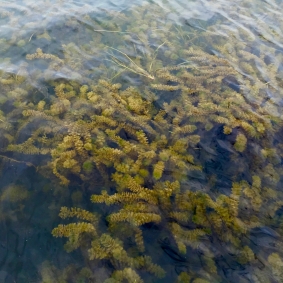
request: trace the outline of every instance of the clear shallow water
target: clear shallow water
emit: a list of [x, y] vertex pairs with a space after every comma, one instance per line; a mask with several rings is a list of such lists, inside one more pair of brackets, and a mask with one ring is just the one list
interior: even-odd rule
[[96, 2], [44, 1], [2, 1], [0, 5], [0, 71], [0, 139], [1, 175], [0, 282], [278, 282], [283, 281], [282, 224], [282, 37], [282, 4], [278, 1], [193, 1], [134, 1]]

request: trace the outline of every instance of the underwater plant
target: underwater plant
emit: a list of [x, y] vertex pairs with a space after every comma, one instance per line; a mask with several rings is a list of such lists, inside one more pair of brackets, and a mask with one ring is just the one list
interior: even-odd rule
[[[282, 116], [279, 105], [283, 79], [277, 76], [282, 56], [273, 49], [274, 62], [270, 63], [265, 54], [269, 44], [264, 45], [256, 54], [237, 38], [229, 39], [216, 32], [213, 23], [198, 33], [193, 27], [176, 25], [156, 8], [142, 6], [129, 12], [137, 21], [131, 21], [125, 13], [108, 13], [107, 18], [115, 17], [116, 24], [105, 21], [92, 32], [87, 31], [74, 19], [65, 24], [79, 29], [78, 35], [87, 33], [87, 38], [80, 44], [70, 40], [61, 41], [62, 53], [54, 54], [37, 46], [26, 55], [26, 59], [15, 73], [0, 71], [0, 103], [1, 159], [33, 166], [41, 174], [70, 192], [75, 207], [62, 206], [59, 215], [63, 222], [53, 229], [52, 236], [68, 238], [64, 247], [67, 252], [80, 250], [86, 269], [67, 268], [62, 274], [46, 261], [41, 265], [42, 281], [62, 280], [69, 283], [72, 276], [78, 280], [95, 280], [90, 262], [106, 264], [109, 272], [103, 277], [103, 282], [160, 282], [169, 278], [177, 282], [222, 282], [226, 275], [222, 270], [251, 268], [254, 282], [260, 282], [262, 262], [268, 263], [271, 271], [265, 282], [281, 279], [282, 251], [280, 240], [273, 244], [276, 254], [268, 246], [258, 250], [253, 234], [269, 225], [279, 222], [275, 230], [282, 234], [282, 220], [279, 212], [283, 205], [281, 189], [282, 161]], [[4, 201], [10, 196], [17, 202], [29, 197], [25, 190], [18, 194], [19, 187], [8, 187], [1, 196]], [[42, 34], [31, 35], [30, 40], [18, 41], [20, 47], [34, 38], [50, 40], [54, 35], [45, 30]], [[254, 41], [241, 29], [239, 37], [250, 43]], [[84, 20], [96, 27], [98, 23], [85, 13]], [[90, 197], [90, 205], [82, 205], [84, 193]], [[275, 99], [266, 99], [268, 91], [276, 92]], [[20, 35], [12, 34], [12, 40], [16, 43]], [[155, 251], [168, 255], [167, 261], [160, 256]], [[33, 163], [25, 161], [26, 156], [33, 157]]]

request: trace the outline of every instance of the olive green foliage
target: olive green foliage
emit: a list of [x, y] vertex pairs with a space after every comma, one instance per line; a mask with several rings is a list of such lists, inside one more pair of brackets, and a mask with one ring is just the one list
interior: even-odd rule
[[[175, 282], [223, 282], [220, 259], [233, 261], [242, 266], [252, 266], [253, 282], [260, 282], [260, 252], [256, 250], [250, 238], [253, 229], [269, 225], [283, 204], [283, 196], [280, 188], [282, 145], [277, 139], [282, 127], [282, 115], [276, 101], [282, 94], [282, 79], [277, 76], [279, 55], [273, 50], [274, 62], [269, 63], [264, 54], [270, 46], [263, 44], [257, 55], [245, 46], [254, 41], [242, 28], [237, 35], [244, 40], [228, 39], [216, 32], [213, 23], [197, 33], [193, 27], [176, 25], [154, 5], [152, 7], [142, 6], [133, 10], [128, 14], [110, 12], [105, 16], [110, 19], [88, 36], [83, 45], [62, 42], [63, 56], [45, 52], [39, 47], [27, 55], [16, 75], [0, 72], [0, 86], [4, 91], [0, 97], [0, 126], [3, 143], [1, 150], [4, 158], [9, 158], [9, 154], [18, 152], [19, 156], [41, 155], [42, 159], [36, 166], [39, 172], [66, 187], [83, 184], [92, 193], [91, 202], [104, 208], [103, 216], [77, 207], [62, 207], [59, 215], [62, 219], [77, 218], [65, 224], [60, 224], [52, 230], [53, 236], [68, 238], [64, 248], [69, 252], [79, 249], [87, 262], [103, 260], [111, 265], [111, 274], [103, 282], [151, 282], [147, 278], [167, 278], [166, 269], [151, 250], [159, 248], [156, 241], [151, 245], [145, 240], [156, 236], [150, 227], [155, 227], [162, 247], [167, 240], [178, 256], [184, 259], [186, 269], [174, 277]], [[271, 267], [270, 279], [282, 280], [282, 247], [276, 242], [277, 254], [266, 250], [265, 259]], [[51, 282], [59, 272], [45, 262], [42, 266], [42, 282]], [[211, 162], [221, 158], [221, 149], [229, 161], [224, 164], [221, 173], [215, 169], [208, 171]], [[84, 68], [88, 58], [95, 57], [101, 64], [93, 69]], [[31, 81], [43, 80], [52, 91], [43, 88], [37, 91]], [[274, 101], [265, 101], [266, 92], [278, 90]], [[0, 198], [12, 197], [17, 188], [8, 188]], [[85, 276], [81, 270], [77, 278], [94, 278], [88, 268]], [[122, 79], [128, 77], [142, 83], [138, 87]], [[222, 173], [229, 177], [224, 190], [221, 186]], [[84, 20], [96, 26], [90, 15], [84, 14]], [[103, 180], [103, 188], [96, 189], [95, 180]], [[77, 201], [82, 198], [80, 194], [73, 193], [72, 198]], [[282, 232], [282, 220], [275, 218], [281, 225], [277, 232]], [[17, 44], [22, 47], [27, 41], [19, 40]], [[58, 77], [58, 73], [65, 74], [69, 79]], [[9, 103], [11, 109], [6, 112], [4, 106]], [[111, 25], [111, 18], [116, 18], [116, 25]], [[19, 199], [27, 198], [28, 194], [22, 193]], [[39, 36], [50, 39], [46, 32]], [[63, 278], [68, 283], [68, 271]], [[75, 27], [79, 22], [68, 22]], [[45, 67], [38, 70], [38, 63]], [[133, 245], [126, 244], [129, 238]], [[218, 52], [209, 52], [209, 48]]]

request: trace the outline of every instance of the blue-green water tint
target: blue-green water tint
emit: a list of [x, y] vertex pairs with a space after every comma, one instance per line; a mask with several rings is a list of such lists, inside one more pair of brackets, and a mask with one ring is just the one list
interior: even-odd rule
[[[1, 171], [0, 194], [0, 282], [143, 282], [283, 282], [282, 217], [283, 98], [282, 55], [283, 39], [282, 4], [277, 1], [105, 1], [0, 1], [0, 148]], [[62, 206], [81, 208], [99, 215], [100, 219], [95, 225], [98, 234], [82, 233], [77, 243], [75, 237], [64, 248], [66, 240], [52, 236], [52, 230], [60, 224], [76, 223], [76, 220], [62, 220], [58, 215]], [[133, 196], [140, 188], [126, 187], [115, 173], [119, 171], [120, 176], [131, 175], [137, 183], [157, 194], [157, 203], [144, 197], [135, 198], [127, 207], [121, 198], [117, 202], [90, 200], [92, 195], [100, 195], [104, 189], [110, 195], [126, 191]], [[116, 251], [116, 256], [108, 256], [89, 259], [90, 240], [97, 239], [105, 233], [117, 240], [127, 253], [123, 260], [116, 243], [109, 247]], [[138, 225], [134, 218], [140, 204], [148, 206], [146, 212], [159, 216], [161, 221], [154, 220]], [[143, 157], [137, 174], [133, 168], [138, 164], [135, 150], [125, 151], [125, 142], [146, 152], [154, 151], [158, 157]], [[127, 213], [134, 211], [132, 220], [111, 223], [111, 216], [125, 208]], [[113, 156], [101, 153], [104, 147], [123, 151], [120, 165]], [[134, 238], [139, 226], [146, 249], [137, 248], [139, 240]], [[166, 198], [171, 187], [163, 182], [179, 181], [180, 186]], [[80, 135], [77, 144], [68, 146], [65, 137]], [[137, 263], [137, 258], [150, 257], [154, 265]], [[63, 160], [64, 153], [74, 150], [74, 156]], [[97, 123], [97, 130], [88, 126], [91, 120]], [[120, 143], [111, 134], [116, 128]], [[189, 146], [181, 144], [185, 137], [189, 140]], [[102, 160], [95, 159], [98, 155], [109, 157]], [[139, 136], [142, 130], [148, 141]], [[136, 261], [124, 260], [128, 256]]]

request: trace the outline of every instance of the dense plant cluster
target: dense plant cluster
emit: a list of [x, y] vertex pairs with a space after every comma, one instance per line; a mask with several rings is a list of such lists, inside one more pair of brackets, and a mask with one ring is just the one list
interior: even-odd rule
[[[11, 41], [28, 51], [29, 42], [34, 39], [34, 45], [19, 66], [13, 65], [10, 58], [2, 60], [15, 68], [14, 72], [0, 71], [0, 103], [1, 159], [36, 167], [37, 172], [50, 179], [54, 186], [63, 185], [65, 190], [79, 186], [91, 193], [92, 212], [80, 201], [77, 207], [62, 207], [59, 214], [62, 219], [78, 219], [56, 226], [52, 232], [53, 236], [68, 238], [64, 248], [69, 252], [80, 249], [87, 267], [78, 270], [74, 267], [66, 268], [62, 274], [47, 262], [42, 263], [42, 282], [101, 282], [92, 270], [90, 262], [103, 263], [108, 267], [108, 274], [103, 279], [105, 283], [126, 282], [164, 282], [169, 279], [173, 282], [226, 282], [229, 271], [239, 282], [271, 282], [283, 280], [282, 270], [282, 219], [280, 212], [283, 202], [281, 186], [283, 148], [281, 102], [283, 84], [279, 72], [282, 54], [265, 41], [256, 51], [249, 47], [256, 39], [244, 29], [239, 29], [238, 38], [227, 38], [215, 30], [217, 24], [212, 19], [203, 30], [190, 25], [185, 26], [177, 25], [156, 7], [140, 6], [127, 13], [109, 12], [98, 28], [95, 19], [100, 15], [83, 13], [84, 26], [76, 19], [70, 19], [64, 25], [78, 30], [76, 41], [61, 41], [61, 53], [57, 54], [41, 46], [42, 38], [49, 42], [58, 35], [53, 31], [33, 34], [29, 41], [21, 39], [21, 34], [13, 34]], [[23, 188], [10, 185], [1, 195], [1, 202], [11, 196], [17, 201], [26, 200], [30, 194]], [[274, 230], [273, 247], [256, 245], [253, 235], [258, 231], [264, 234], [269, 225]], [[156, 249], [168, 255], [174, 262], [168, 263], [156, 255]], [[251, 275], [249, 281], [237, 270], [247, 269]], [[27, 155], [40, 156], [34, 164], [26, 160]], [[12, 20], [12, 14], [1, 13], [3, 18]], [[10, 44], [9, 40], [3, 40], [2, 44]], [[88, 25], [95, 28], [90, 31]]]

